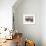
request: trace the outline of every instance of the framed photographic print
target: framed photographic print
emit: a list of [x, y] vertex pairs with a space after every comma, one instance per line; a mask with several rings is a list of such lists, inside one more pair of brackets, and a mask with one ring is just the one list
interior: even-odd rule
[[33, 14], [24, 14], [23, 17], [23, 24], [35, 24], [35, 15]]

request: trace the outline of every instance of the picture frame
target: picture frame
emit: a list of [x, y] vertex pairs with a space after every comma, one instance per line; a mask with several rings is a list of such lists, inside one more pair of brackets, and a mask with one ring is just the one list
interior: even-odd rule
[[23, 17], [23, 24], [35, 24], [35, 15], [33, 14], [24, 14]]

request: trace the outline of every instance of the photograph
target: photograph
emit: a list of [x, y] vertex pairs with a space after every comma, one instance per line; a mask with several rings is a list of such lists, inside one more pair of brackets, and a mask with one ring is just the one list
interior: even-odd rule
[[46, 46], [46, 0], [0, 0], [0, 46]]
[[27, 14], [23, 15], [23, 24], [35, 24], [35, 15], [31, 14]]

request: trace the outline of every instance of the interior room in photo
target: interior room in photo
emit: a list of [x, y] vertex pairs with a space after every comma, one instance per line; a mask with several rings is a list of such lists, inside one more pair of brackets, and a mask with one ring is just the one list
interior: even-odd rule
[[0, 46], [46, 46], [46, 0], [0, 0]]
[[[34, 40], [34, 41], [36, 45], [37, 46], [46, 46], [46, 38], [45, 40], [46, 36], [45, 37], [46, 34], [46, 30], [45, 32], [46, 28], [45, 30], [46, 25], [45, 27], [46, 23], [45, 25], [46, 22], [45, 19], [46, 15], [45, 11], [46, 12], [45, 8], [46, 10], [46, 1], [44, 0], [20, 0], [20, 2], [19, 0], [17, 4], [17, 1], [13, 6], [13, 12], [14, 18], [14, 22], [13, 26], [14, 24], [13, 28], [14, 26], [16, 30], [17, 28], [18, 32], [24, 33], [23, 34], [24, 39], [29, 39]], [[32, 16], [33, 16], [33, 18], [29, 17]], [[44, 7], [43, 8], [43, 6], [44, 6]], [[43, 21], [44, 21], [44, 22], [43, 23]], [[43, 30], [44, 30], [44, 31], [43, 32]], [[45, 38], [43, 38], [43, 37], [44, 37]], [[45, 34], [44, 34], [44, 33], [45, 33]]]

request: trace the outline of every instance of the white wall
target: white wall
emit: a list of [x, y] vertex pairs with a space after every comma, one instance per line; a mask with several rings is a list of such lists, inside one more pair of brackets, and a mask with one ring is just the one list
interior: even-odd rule
[[42, 0], [41, 3], [41, 15], [40, 19], [41, 17], [41, 23], [40, 21], [41, 25], [41, 34], [42, 46], [46, 46], [46, 0]]
[[[16, 6], [15, 4], [13, 9], [15, 17], [15, 21], [14, 24], [15, 22], [15, 27], [18, 31], [23, 33], [25, 35], [23, 36], [34, 40], [37, 42], [35, 43], [36, 45], [37, 46], [46, 46], [46, 0], [22, 0], [25, 2], [20, 3], [22, 4], [18, 6], [16, 10]], [[31, 14], [31, 13], [35, 14], [36, 20], [36, 21], [35, 25], [24, 25], [23, 22], [23, 14]], [[28, 37], [27, 35], [28, 33]], [[38, 34], [38, 35], [37, 36], [37, 34]], [[42, 45], [40, 45], [40, 44], [41, 44]]]
[[[14, 16], [15, 22], [14, 21], [15, 24], [15, 28], [19, 31], [17, 32], [22, 32], [25, 39], [26, 38], [31, 39], [35, 41], [36, 46], [41, 46], [41, 35], [40, 22], [41, 9], [41, 1], [39, 0], [23, 0], [23, 1], [16, 9], [16, 7], [12, 10], [14, 10]], [[29, 24], [30, 25], [26, 24], [28, 25], [23, 24], [23, 15], [26, 14], [34, 14], [35, 16], [35, 24], [34, 25], [32, 24], [33, 25]], [[15, 4], [14, 6], [16, 6]]]
[[1, 26], [9, 28], [10, 30], [12, 27], [12, 7], [16, 1], [17, 0], [0, 0], [0, 27], [3, 27]]

